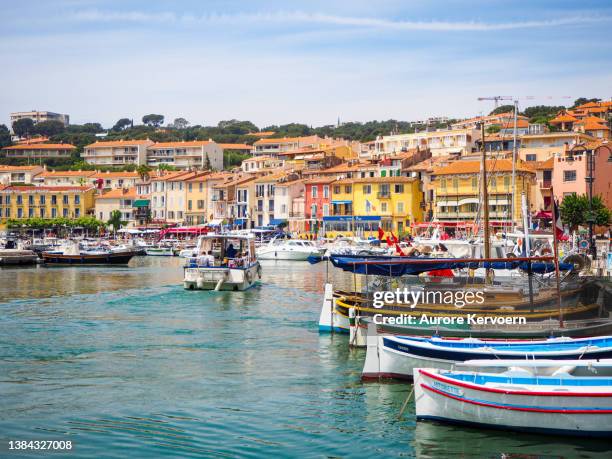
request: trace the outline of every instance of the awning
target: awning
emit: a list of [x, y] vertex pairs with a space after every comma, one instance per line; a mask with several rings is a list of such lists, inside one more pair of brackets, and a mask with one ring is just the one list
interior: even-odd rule
[[489, 205], [505, 205], [509, 204], [509, 201], [506, 199], [489, 199]]
[[220, 226], [222, 224], [223, 220], [221, 219], [213, 219], [207, 223], [207, 225], [212, 226]]
[[440, 201], [436, 204], [439, 206], [455, 206], [457, 205], [457, 201]]
[[332, 200], [331, 203], [334, 204], [352, 204], [352, 200]]
[[287, 220], [285, 219], [271, 219], [269, 223], [269, 225], [273, 226], [277, 226], [287, 222]]
[[473, 204], [471, 203], [478, 204], [479, 204], [480, 200], [477, 198], [466, 198], [458, 201], [458, 205], [469, 204]]
[[353, 216], [347, 215], [345, 216], [324, 216], [323, 219], [324, 222], [334, 222], [345, 221], [366, 222], [377, 222], [381, 220], [381, 216]]
[[137, 234], [141, 234], [143, 232], [139, 230], [131, 228], [122, 228], [117, 231], [119, 233]]
[[148, 207], [150, 204], [150, 200], [146, 199], [138, 199], [134, 201], [133, 206], [134, 207], [139, 208], [144, 207]]
[[239, 225], [243, 225], [247, 223], [247, 219], [245, 218], [238, 218], [234, 220], [234, 224]]

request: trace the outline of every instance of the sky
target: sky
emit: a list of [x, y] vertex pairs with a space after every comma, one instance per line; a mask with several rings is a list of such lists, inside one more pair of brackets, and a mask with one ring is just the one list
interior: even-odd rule
[[228, 119], [251, 120], [260, 127], [297, 121], [316, 126], [338, 122], [382, 119], [419, 120], [434, 116], [465, 117], [489, 112], [494, 106], [493, 101], [477, 101], [478, 97], [505, 96], [518, 98], [521, 107], [532, 105], [569, 105], [578, 97], [612, 98], [612, 46], [608, 32], [612, 28], [612, 3], [608, 0], [503, 1], [367, 0], [244, 1], [228, 0], [56, 0], [0, 0], [0, 63], [0, 123], [8, 123], [9, 112], [36, 109], [70, 114], [71, 123], [100, 122], [107, 128], [124, 116], [139, 121], [145, 113], [162, 113], [168, 122], [181, 116], [192, 124], [213, 125]]

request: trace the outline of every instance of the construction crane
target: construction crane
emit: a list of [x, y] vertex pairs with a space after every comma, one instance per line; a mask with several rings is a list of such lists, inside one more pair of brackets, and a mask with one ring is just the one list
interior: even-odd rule
[[501, 100], [513, 100], [513, 96], [493, 96], [491, 97], [480, 97], [479, 96], [478, 101], [489, 100], [493, 100], [495, 104], [495, 108], [498, 108], [500, 99]]

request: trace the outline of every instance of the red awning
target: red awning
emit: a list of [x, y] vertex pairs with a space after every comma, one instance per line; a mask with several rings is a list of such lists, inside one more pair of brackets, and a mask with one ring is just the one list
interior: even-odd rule
[[552, 212], [550, 211], [538, 211], [533, 217], [533, 218], [544, 219], [552, 219]]

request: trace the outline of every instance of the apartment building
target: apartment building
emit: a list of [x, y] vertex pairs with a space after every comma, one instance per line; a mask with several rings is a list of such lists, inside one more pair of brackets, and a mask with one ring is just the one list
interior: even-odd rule
[[125, 171], [113, 172], [107, 171], [105, 172], [95, 172], [92, 178], [94, 182], [99, 188], [108, 189], [131, 188], [136, 186], [141, 181], [140, 176], [136, 171]]
[[215, 173], [205, 173], [194, 176], [186, 181], [187, 187], [186, 199], [187, 205], [185, 212], [185, 219], [188, 224], [203, 224], [213, 220], [212, 188], [217, 185], [227, 181], [232, 175], [225, 172], [217, 172]]
[[481, 135], [480, 130], [472, 128], [467, 128], [463, 129], [427, 131], [415, 133], [383, 136], [376, 139], [376, 153], [378, 156], [383, 155], [389, 155], [415, 149], [429, 149], [433, 156], [462, 155], [470, 153], [476, 149], [476, 143], [480, 138]]
[[241, 170], [246, 173], [272, 172], [284, 167], [285, 161], [276, 157], [268, 156], [262, 155], [264, 156], [256, 156], [243, 160], [241, 164]]
[[228, 177], [228, 179], [220, 183], [213, 185], [211, 189], [212, 212], [213, 218], [212, 223], [218, 224], [225, 220], [226, 222], [231, 223], [237, 218], [237, 196], [236, 192], [237, 188], [247, 182], [255, 180], [255, 177], [251, 175], [236, 175]]
[[96, 186], [96, 171], [64, 171], [44, 170], [35, 177], [34, 181], [36, 184], [48, 186]]
[[14, 166], [0, 165], [0, 185], [25, 184], [33, 184], [37, 176], [45, 170], [40, 166]]
[[[513, 126], [514, 116], [513, 110], [508, 112], [491, 115], [474, 117], [456, 122], [450, 125], [452, 130], [469, 129], [478, 129], [482, 122], [485, 126], [485, 128], [494, 125], [509, 126]], [[517, 119], [518, 123], [528, 122], [528, 117], [518, 114]]]
[[147, 148], [147, 163], [149, 166], [156, 167], [162, 164], [173, 166], [178, 169], [202, 169], [223, 170], [223, 149], [215, 142], [210, 140], [208, 141], [192, 141], [170, 142], [155, 143]]
[[256, 205], [256, 188], [255, 179], [238, 184], [236, 187], [235, 219], [234, 224], [242, 228], [252, 228], [256, 225], [252, 217], [253, 217]]
[[2, 155], [8, 158], [22, 158], [34, 160], [49, 159], [63, 159], [70, 158], [72, 154], [76, 149], [75, 145], [60, 143], [24, 143], [2, 148]]
[[275, 184], [274, 191], [274, 222], [288, 222], [290, 217], [293, 216], [293, 200], [304, 196], [304, 180], [299, 178], [295, 175], [289, 175], [286, 180], [279, 181]]
[[545, 161], [551, 157], [557, 155], [561, 155], [565, 152], [566, 146], [570, 148], [579, 144], [591, 142], [597, 139], [585, 133], [570, 131], [564, 131], [562, 132], [548, 132], [537, 134], [531, 134], [525, 135], [520, 138], [520, 146], [518, 153], [520, 159], [527, 162], [536, 161]]
[[137, 223], [134, 205], [138, 197], [135, 186], [128, 188], [120, 188], [111, 190], [97, 196], [95, 202], [95, 209], [94, 216], [103, 222], [107, 222], [111, 217], [112, 212], [116, 210], [121, 212], [122, 220], [126, 222], [126, 227], [135, 227]]
[[413, 177], [397, 176], [354, 178], [335, 181], [332, 186], [332, 212], [330, 217], [324, 217], [325, 230], [328, 235], [343, 234], [364, 234], [371, 235], [380, 227], [387, 232], [403, 233], [409, 230], [412, 223], [423, 221], [423, 210], [421, 204], [423, 197], [419, 180]]
[[336, 177], [324, 176], [307, 179], [304, 182], [305, 189], [304, 194], [305, 198], [304, 207], [304, 230], [313, 234], [318, 233], [323, 227], [323, 218], [331, 215], [331, 186], [336, 181]]
[[[152, 177], [150, 186], [151, 192], [151, 201], [150, 205], [151, 217], [154, 222], [165, 223], [169, 220], [168, 213], [168, 205], [169, 191], [172, 191], [173, 202], [171, 206], [173, 213], [171, 220], [176, 220], [175, 198], [177, 198], [174, 194], [175, 188], [177, 187], [176, 183], [180, 181], [182, 177], [189, 176], [192, 178], [193, 174], [185, 171], [178, 171], [176, 172], [168, 172], [160, 173]], [[173, 189], [169, 190], [171, 182]]]
[[[464, 160], [456, 160], [445, 166], [434, 168], [432, 175], [435, 198], [434, 221], [474, 221], [483, 216], [480, 207], [482, 195], [480, 181], [481, 176], [480, 161]], [[518, 223], [522, 222], [521, 198], [522, 194], [530, 196], [532, 186], [535, 182], [535, 172], [523, 162], [518, 161], [516, 165], [516, 189], [512, 185], [512, 161], [507, 159], [487, 160], [487, 176], [489, 200], [489, 215], [491, 227], [503, 227], [511, 224], [512, 220]], [[535, 210], [535, 204], [531, 202], [530, 210]], [[514, 203], [514, 212], [512, 215], [512, 203]]]
[[280, 138], [263, 138], [256, 141], [253, 145], [252, 154], [255, 156], [263, 155], [270, 156], [276, 156], [281, 153], [306, 147], [315, 148], [318, 146], [322, 139], [315, 135], [311, 136], [297, 137], [287, 138], [289, 137]]
[[41, 218], [45, 219], [62, 217], [67, 218], [77, 218], [89, 215], [94, 211], [94, 199], [95, 189], [91, 186], [11, 186], [0, 189], [0, 222], [5, 223], [7, 219]]
[[28, 118], [32, 120], [36, 124], [40, 122], [49, 121], [61, 121], [66, 127], [69, 123], [69, 115], [46, 111], [31, 110], [33, 111], [16, 112], [10, 113], [10, 117], [11, 125], [16, 121]]
[[85, 147], [81, 156], [87, 163], [99, 166], [111, 166], [140, 165], [146, 164], [147, 160], [147, 148], [155, 143], [150, 140], [119, 140], [117, 141], [98, 141]]
[[[572, 146], [567, 148], [562, 154], [554, 157], [552, 180], [552, 185], [555, 198], [561, 202], [565, 196], [574, 193], [579, 194], [588, 194], [589, 184], [588, 178], [592, 167], [593, 191], [593, 195], [600, 196], [607, 207], [612, 209], [612, 144], [607, 141], [597, 141]], [[592, 160], [592, 166], [588, 164]]]

